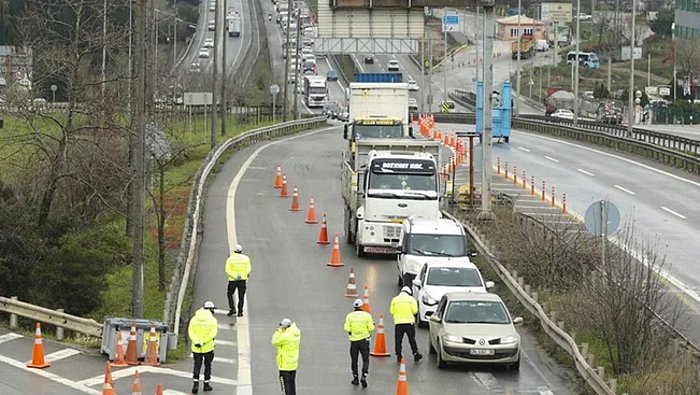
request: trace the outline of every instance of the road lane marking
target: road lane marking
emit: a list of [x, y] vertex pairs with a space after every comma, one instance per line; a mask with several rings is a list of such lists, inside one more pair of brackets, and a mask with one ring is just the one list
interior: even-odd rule
[[[18, 361], [0, 354], [0, 363], [4, 363], [21, 370], [34, 374], [84, 393], [92, 395], [101, 395], [102, 391], [95, 390], [84, 384], [70, 380], [50, 372], [46, 370], [30, 368], [26, 367], [26, 363]], [[97, 383], [102, 383], [104, 379], [104, 375], [99, 375]], [[188, 378], [192, 375], [188, 373]]]
[[545, 158], [553, 162], [557, 163], [560, 161], [557, 159], [549, 156], [545, 156]]
[[[192, 373], [190, 370], [186, 371], [182, 371], [161, 366], [157, 367], [144, 365], [130, 367], [117, 369], [112, 371], [113, 382], [115, 380], [126, 378], [133, 380], [134, 373], [137, 369], [142, 377], [146, 373], [160, 374], [173, 376], [192, 380]], [[104, 380], [104, 374], [99, 375], [74, 383], [84, 387], [85, 386], [89, 387], [103, 384]], [[218, 383], [226, 385], [237, 386], [237, 380], [227, 379], [222, 377], [212, 376], [210, 380], [214, 383]], [[88, 388], [91, 392], [88, 393], [92, 394], [101, 395], [102, 391], [98, 392]], [[31, 371], [43, 371], [35, 369]]]
[[631, 195], [636, 195], [636, 193], [630, 190], [619, 185], [615, 184], [614, 187], [618, 189]]
[[70, 357], [77, 354], [81, 354], [79, 353], [81, 352], [75, 349], [68, 348], [66, 349], [60, 350], [53, 353], [52, 353], [45, 355], [45, 361], [50, 363], [53, 362]]
[[10, 341], [20, 338], [24, 337], [23, 336], [15, 333], [6, 333], [8, 334], [1, 335], [0, 338], [0, 344]]
[[526, 152], [531, 152], [531, 150], [523, 147], [518, 147], [518, 149], [523, 151]]
[[589, 176], [591, 176], [591, 177], [595, 176], [594, 174], [583, 169], [578, 168], [577, 171]]
[[[229, 249], [232, 252], [237, 242], [237, 235], [235, 215], [235, 200], [237, 189], [244, 175], [252, 163], [263, 150], [271, 146], [325, 131], [339, 127], [336, 126], [332, 127], [328, 127], [283, 139], [270, 142], [256, 149], [241, 166], [231, 183], [227, 195], [226, 219]], [[247, 295], [244, 302], [244, 316], [238, 318], [237, 323], [238, 365], [237, 380], [238, 384], [236, 395], [252, 395], [253, 391], [252, 384], [251, 349], [250, 338], [250, 333], [247, 310], [248, 306]]]
[[[221, 357], [215, 356], [213, 360], [215, 362], [223, 363], [225, 364], [229, 364], [233, 365], [235, 363], [234, 359], [230, 358]], [[194, 359], [193, 354], [191, 354], [190, 353], [189, 358]]]
[[224, 340], [215, 339], [215, 343], [216, 345], [231, 346], [235, 346], [235, 342], [234, 341]]
[[661, 206], [660, 208], [665, 211], [678, 217], [682, 219], [686, 219], [687, 217], [675, 211], [664, 206]]

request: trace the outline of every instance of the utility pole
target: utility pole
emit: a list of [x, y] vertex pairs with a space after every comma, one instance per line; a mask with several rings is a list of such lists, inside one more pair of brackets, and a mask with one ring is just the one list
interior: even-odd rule
[[103, 21], [102, 54], [101, 77], [101, 92], [104, 100], [104, 94], [106, 82], [106, 57], [107, 23], [107, 0], [103, 0]]
[[[672, 90], [672, 95], [671, 104], [676, 98], [676, 91], [677, 83], [676, 78], [677, 72], [676, 68], [675, 53], [675, 22], [673, 22], [671, 27], [672, 33], [672, 47], [673, 53], [672, 51], [673, 57], [673, 76], [672, 81], [673, 85]], [[674, 118], [674, 122], [675, 124], [675, 120]]]
[[[480, 47], [483, 47], [479, 43], [483, 40], [483, 24], [480, 25], [481, 20], [480, 15], [480, 7], [478, 4], [476, 7], [476, 36], [475, 36], [477, 48], [476, 49], [475, 72], [475, 80], [478, 81], [480, 80], [480, 70], [479, 63]], [[481, 41], [478, 33], [481, 32], [482, 34]]]
[[521, 0], [518, 0], [518, 7], [517, 30], [517, 47], [516, 70], [516, 95], [511, 96], [515, 98], [515, 103], [514, 108], [516, 118], [520, 114], [521, 72], [521, 38], [522, 34], [521, 21]]
[[300, 116], [298, 104], [299, 98], [298, 90], [298, 86], [300, 67], [301, 63], [300, 62], [299, 52], [301, 39], [300, 36], [301, 28], [300, 19], [300, 15], [301, 14], [297, 13], [297, 25], [296, 34], [295, 57], [297, 60], [294, 70], [295, 81], [297, 81], [294, 92], [294, 114], [295, 119], [301, 118]]
[[433, 95], [432, 83], [433, 65], [433, 55], [432, 38], [432, 34], [428, 32], [429, 36], [428, 37], [429, 63], [428, 86], [428, 112], [432, 114], [432, 105], [434, 100]]
[[637, 0], [633, 0], [632, 3], [631, 21], [630, 60], [630, 76], [628, 94], [628, 103], [629, 107], [628, 116], [628, 136], [631, 136], [633, 131], [635, 116], [635, 109], [634, 96], [635, 92], [634, 85], [634, 77], [635, 65], [634, 52], [636, 44], [635, 30], [636, 26], [636, 14]]
[[[225, 18], [217, 14], [216, 18], [217, 22], [221, 22], [222, 38], [222, 65], [221, 96], [221, 135], [222, 137], [226, 135], [226, 126], [228, 113], [226, 93], [226, 88], [228, 76], [227, 71], [227, 49], [228, 37], [225, 31], [225, 24], [226, 26]], [[223, 10], [222, 14], [227, 10]], [[226, 4], [225, 0], [223, 4]]]
[[216, 1], [215, 5], [214, 32], [214, 44], [212, 84], [211, 91], [212, 89], [212, 109], [210, 139], [211, 137], [211, 148], [213, 149], [216, 145], [216, 139], [217, 125], [216, 127], [218, 94], [219, 90], [218, 83], [219, 45], [221, 44], [219, 38], [219, 31], [220, 25], [219, 20], [221, 1]]
[[131, 212], [132, 260], [133, 275], [132, 280], [132, 316], [136, 318], [142, 318], [144, 314], [144, 228], [145, 206], [145, 140], [146, 110], [146, 72], [147, 68], [145, 27], [147, 20], [147, 0], [138, 0], [135, 21], [135, 52], [133, 61], [135, 74], [132, 96], [134, 100], [132, 107], [131, 121], [132, 129], [129, 140], [131, 163], [132, 163]]
[[444, 41], [443, 43], [444, 47], [443, 68], [442, 67], [443, 75], [443, 102], [447, 101], [448, 97], [447, 88], [446, 89], [447, 83], [447, 48], [447, 30], [445, 30], [444, 33]]
[[648, 54], [647, 71], [647, 85], [645, 86], [651, 86], [651, 54]]
[[580, 63], [579, 54], [580, 46], [579, 48], [580, 36], [580, 0], [577, 0], [576, 21], [576, 43], [575, 47], [576, 55], [576, 60], [574, 64], [575, 71], [574, 72], [574, 112], [573, 125], [576, 126], [578, 125], [579, 110], [579, 71]]
[[491, 201], [492, 147], [492, 118], [493, 62], [494, 16], [494, 3], [489, 3], [485, 4], [484, 5], [484, 42], [483, 59], [484, 63], [483, 67], [484, 79], [484, 107], [482, 146], [482, 188], [481, 211], [477, 217], [481, 220], [494, 220], [494, 215], [491, 208]]
[[284, 84], [283, 97], [283, 122], [287, 122], [288, 88], [289, 83], [288, 79], [289, 75], [290, 51], [289, 49], [290, 41], [290, 33], [289, 28], [291, 20], [291, 14], [293, 9], [292, 4], [292, 0], [288, 0], [288, 11], [286, 20], [286, 24], [287, 28], [286, 31], [285, 54], [286, 58], [285, 59]]
[[424, 88], [420, 90], [421, 104], [420, 109], [421, 113], [425, 113], [425, 105], [426, 107], [425, 98], [425, 93], [424, 95], [425, 89], [425, 36], [420, 42], [421, 46], [421, 87]]
[[611, 74], [612, 76], [611, 69], [611, 60], [612, 56], [608, 57], [607, 79], [608, 91], [611, 95], [612, 91], [612, 83]]

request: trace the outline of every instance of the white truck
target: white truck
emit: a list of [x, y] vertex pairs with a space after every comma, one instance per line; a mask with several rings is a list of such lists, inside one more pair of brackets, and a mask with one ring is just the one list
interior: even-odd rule
[[304, 96], [306, 104], [309, 108], [316, 107], [323, 107], [327, 99], [328, 90], [326, 78], [327, 77], [315, 75], [304, 76]]
[[409, 92], [407, 83], [394, 83], [380, 82], [374, 83], [366, 82], [352, 82], [348, 90], [349, 116], [349, 125], [345, 126], [344, 137], [352, 143], [361, 138], [403, 138], [412, 136], [412, 130], [410, 130], [408, 108]]
[[229, 37], [239, 37], [241, 33], [241, 17], [238, 12], [234, 12], [227, 15], [227, 28]]
[[412, 286], [412, 282], [425, 263], [433, 262], [464, 261], [469, 262], [469, 257], [476, 255], [468, 250], [468, 240], [466, 232], [460, 223], [451, 219], [443, 218], [432, 220], [409, 218], [403, 221], [397, 258], [398, 280], [398, 286]]
[[341, 191], [345, 207], [344, 223], [347, 242], [355, 245], [357, 255], [361, 257], [366, 253], [396, 253], [400, 240], [402, 221], [407, 218], [437, 219], [440, 215], [441, 190], [439, 170], [441, 165], [440, 148], [442, 144], [438, 141], [404, 138], [395, 139], [362, 138], [355, 141], [355, 150], [349, 154], [344, 151], [341, 166]]

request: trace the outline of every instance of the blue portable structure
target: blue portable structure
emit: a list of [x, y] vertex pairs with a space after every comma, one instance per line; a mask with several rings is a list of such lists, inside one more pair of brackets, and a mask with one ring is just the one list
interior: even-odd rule
[[363, 73], [359, 72], [353, 74], [353, 82], [372, 83], [398, 83], [402, 82], [402, 73]]
[[[500, 97], [493, 102], [492, 115], [492, 137], [500, 139], [502, 138], [505, 142], [509, 142], [511, 132], [512, 114], [512, 84], [507, 80], [502, 86]], [[480, 137], [483, 131], [484, 113], [484, 91], [483, 82], [477, 81], [476, 104], [476, 132]]]

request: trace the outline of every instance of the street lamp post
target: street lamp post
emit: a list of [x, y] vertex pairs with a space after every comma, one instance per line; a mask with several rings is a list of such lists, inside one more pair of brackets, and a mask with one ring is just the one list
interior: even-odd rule
[[521, 65], [520, 61], [521, 57], [521, 34], [522, 36], [521, 27], [521, 0], [518, 0], [518, 8], [517, 31], [517, 47], [516, 70], [516, 96], [515, 104], [514, 108], [516, 117], [519, 116], [520, 107], [520, 103], [521, 73]]
[[575, 44], [576, 58], [574, 64], [574, 115], [573, 122], [574, 126], [578, 126], [579, 108], [579, 74], [580, 60], [579, 56], [580, 44], [580, 0], [577, 0], [576, 23], [576, 46]]
[[675, 51], [675, 21], [671, 26], [672, 33], [673, 67], [673, 74], [672, 81], [673, 85], [672, 90], [672, 98], [671, 102], [673, 102], [676, 98], [676, 88], [677, 84], [676, 77], [677, 70], [676, 72]]
[[634, 53], [636, 42], [635, 32], [636, 24], [636, 12], [637, 0], [633, 0], [632, 3], [631, 21], [630, 60], [630, 75], [628, 93], [628, 136], [631, 136], [633, 130], [635, 117], [634, 88], [634, 78], [635, 64]]

